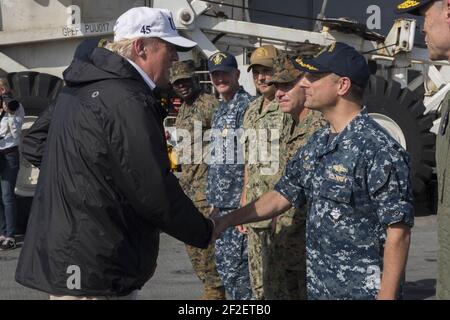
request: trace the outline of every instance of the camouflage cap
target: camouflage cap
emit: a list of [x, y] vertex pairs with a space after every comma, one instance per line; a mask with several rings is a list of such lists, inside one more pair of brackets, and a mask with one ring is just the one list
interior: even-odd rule
[[278, 83], [288, 83], [293, 81], [297, 79], [302, 73], [294, 67], [288, 54], [283, 52], [276, 57], [274, 61], [274, 73], [272, 79], [269, 84]]
[[173, 83], [178, 80], [183, 79], [191, 78], [194, 76], [195, 72], [195, 64], [193, 60], [188, 60], [184, 61], [178, 61], [174, 62], [171, 69], [170, 70], [170, 82]]
[[278, 54], [278, 50], [272, 45], [263, 45], [252, 52], [250, 59], [250, 65], [247, 70], [248, 73], [251, 70], [254, 65], [260, 65], [271, 68], [273, 67], [274, 60], [277, 56]]

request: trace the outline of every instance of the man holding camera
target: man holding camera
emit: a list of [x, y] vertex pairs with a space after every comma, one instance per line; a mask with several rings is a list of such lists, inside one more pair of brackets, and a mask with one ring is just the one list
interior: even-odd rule
[[16, 201], [14, 192], [17, 176], [19, 169], [19, 154], [18, 145], [20, 141], [22, 124], [24, 119], [24, 110], [20, 103], [13, 98], [10, 93], [10, 89], [6, 79], [0, 79], [0, 112], [0, 178], [3, 206], [0, 206], [0, 250], [5, 250], [14, 249], [16, 245], [14, 236], [16, 224]]

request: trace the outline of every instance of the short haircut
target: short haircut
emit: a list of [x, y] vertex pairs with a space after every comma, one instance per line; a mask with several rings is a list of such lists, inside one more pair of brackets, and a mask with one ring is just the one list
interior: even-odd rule
[[[363, 88], [350, 80], [351, 81], [351, 85], [349, 90], [348, 93], [349, 98], [354, 101], [358, 103], [362, 103], [364, 94], [365, 92], [365, 88]], [[338, 75], [333, 73], [332, 75], [335, 77], [336, 81], [340, 78], [342, 77]]]
[[351, 85], [349, 92], [349, 95], [351, 99], [359, 103], [360, 103], [363, 101], [364, 91], [365, 93], [365, 88], [363, 88], [360, 86], [352, 82]]

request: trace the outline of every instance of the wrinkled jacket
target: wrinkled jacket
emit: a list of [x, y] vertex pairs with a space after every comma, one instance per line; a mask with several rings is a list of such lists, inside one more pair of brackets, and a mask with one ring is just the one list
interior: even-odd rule
[[160, 107], [151, 91], [134, 67], [121, 57], [105, 49], [96, 48], [91, 56], [91, 62], [74, 62], [63, 74], [67, 85], [59, 95], [51, 114], [48, 135], [45, 139], [45, 121], [40, 122], [43, 130], [36, 130], [40, 135], [35, 141], [45, 143], [45, 147], [36, 148], [43, 151], [40, 175], [30, 215], [26, 236], [16, 272], [16, 280], [23, 285], [56, 295], [89, 296], [127, 295], [134, 290], [141, 288], [154, 273], [158, 251], [160, 230], [188, 244], [199, 247], [206, 247], [211, 236], [212, 223], [201, 215], [182, 191], [175, 177], [170, 173]]

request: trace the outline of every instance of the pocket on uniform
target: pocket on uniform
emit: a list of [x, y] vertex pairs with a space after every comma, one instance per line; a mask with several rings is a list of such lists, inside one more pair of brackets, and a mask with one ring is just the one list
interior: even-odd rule
[[348, 176], [340, 176], [343, 178], [339, 182], [334, 180], [326, 179], [322, 182], [320, 189], [320, 195], [325, 198], [338, 202], [350, 204], [351, 200], [353, 181], [352, 177]]

